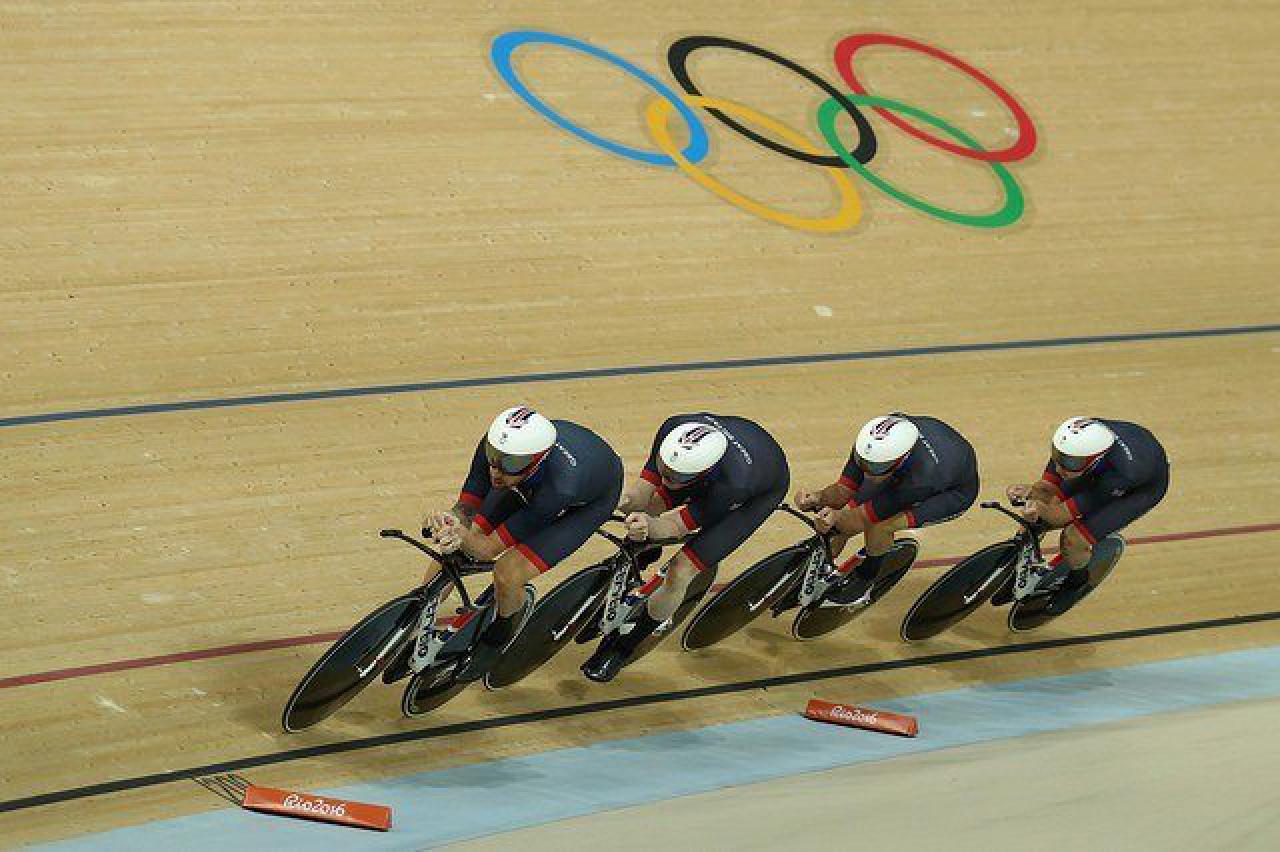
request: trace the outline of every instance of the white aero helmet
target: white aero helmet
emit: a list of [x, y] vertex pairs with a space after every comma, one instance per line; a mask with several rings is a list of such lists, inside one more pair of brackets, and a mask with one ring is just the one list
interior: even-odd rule
[[886, 475], [898, 467], [915, 446], [920, 436], [919, 428], [904, 416], [896, 414], [874, 418], [865, 424], [858, 434], [855, 445], [855, 454], [859, 467], [867, 474], [875, 476]]
[[527, 406], [517, 406], [503, 411], [494, 420], [488, 430], [485, 449], [489, 465], [509, 475], [518, 475], [526, 472], [540, 461], [555, 443], [557, 435], [556, 427], [545, 417]]
[[1052, 461], [1064, 470], [1077, 473], [1086, 470], [1111, 448], [1115, 440], [1115, 435], [1105, 424], [1098, 420], [1084, 417], [1073, 417], [1063, 422], [1054, 433], [1051, 446]]
[[727, 450], [728, 440], [724, 432], [713, 426], [697, 421], [688, 421], [678, 425], [665, 436], [659, 448], [659, 459], [662, 475], [668, 480], [679, 483], [691, 482], [719, 462]]

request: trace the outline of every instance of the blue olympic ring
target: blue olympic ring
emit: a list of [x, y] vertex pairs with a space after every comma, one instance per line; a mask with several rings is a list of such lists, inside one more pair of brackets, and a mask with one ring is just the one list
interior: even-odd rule
[[690, 132], [690, 140], [681, 155], [691, 163], [701, 162], [709, 152], [709, 135], [705, 126], [682, 97], [651, 74], [613, 53], [576, 38], [533, 30], [517, 30], [503, 34], [494, 40], [491, 50], [491, 59], [498, 73], [517, 95], [536, 111], [561, 128], [585, 141], [627, 158], [659, 166], [675, 167], [676, 163], [670, 156], [624, 145], [591, 132], [571, 122], [533, 94], [516, 73], [512, 64], [512, 55], [517, 48], [528, 43], [554, 44], [596, 57], [633, 75], [671, 104], [686, 122]]

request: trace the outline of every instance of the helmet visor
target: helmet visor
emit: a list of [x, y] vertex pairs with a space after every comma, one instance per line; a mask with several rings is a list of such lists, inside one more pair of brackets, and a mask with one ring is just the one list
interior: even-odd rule
[[873, 476], [884, 476], [896, 469], [902, 461], [902, 458], [879, 462], [867, 460], [860, 455], [857, 455], [857, 462], [860, 469], [866, 474]]
[[1053, 463], [1063, 470], [1074, 473], [1081, 472], [1090, 466], [1101, 454], [1082, 456], [1071, 455], [1063, 453], [1055, 447], [1051, 447], [1051, 456]]
[[546, 454], [542, 453], [528, 455], [518, 455], [506, 453], [498, 450], [486, 441], [485, 446], [485, 453], [489, 467], [508, 475], [519, 475], [526, 472]]
[[705, 472], [689, 473], [683, 473], [675, 471], [669, 467], [660, 459], [658, 465], [659, 471], [663, 479], [669, 482], [680, 485], [687, 485], [700, 477]]

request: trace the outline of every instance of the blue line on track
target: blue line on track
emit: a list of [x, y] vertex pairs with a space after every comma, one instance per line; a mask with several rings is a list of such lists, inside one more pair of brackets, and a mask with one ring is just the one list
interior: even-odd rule
[[1039, 349], [1150, 341], [1197, 339], [1280, 332], [1280, 323], [1257, 325], [1176, 330], [910, 347], [887, 349], [670, 363], [504, 375], [222, 398], [205, 399], [44, 413], [0, 418], [0, 428], [57, 422], [322, 400], [548, 382], [704, 371], [833, 363], [948, 354]]

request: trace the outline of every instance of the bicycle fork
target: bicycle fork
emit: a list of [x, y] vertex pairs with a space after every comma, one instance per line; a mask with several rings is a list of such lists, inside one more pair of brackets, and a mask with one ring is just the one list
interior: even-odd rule
[[419, 666], [414, 666], [415, 662], [425, 653], [421, 639], [427, 626], [434, 625], [435, 614], [439, 605], [439, 598], [437, 597], [424, 606], [415, 625], [402, 625], [392, 633], [364, 667], [358, 664], [354, 667], [358, 675], [362, 679], [378, 668], [391, 653], [401, 646], [402, 639], [411, 631], [413, 638], [409, 641], [416, 641], [415, 652], [410, 659], [410, 664], [416, 673], [428, 663], [423, 663]]
[[1047, 564], [1043, 558], [1037, 559], [1031, 544], [1023, 545], [1019, 554], [1015, 569], [1015, 579], [1013, 591], [1014, 598], [1020, 601], [1034, 593], [1047, 568]]

